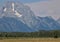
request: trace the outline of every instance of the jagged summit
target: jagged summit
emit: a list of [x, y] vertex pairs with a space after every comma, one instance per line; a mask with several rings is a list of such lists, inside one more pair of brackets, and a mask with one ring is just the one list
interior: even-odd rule
[[[3, 6], [1, 12], [2, 10], [1, 15], [3, 13], [4, 14], [8, 12], [9, 13], [15, 13], [13, 14], [19, 17], [23, 16], [18, 12], [17, 11], [15, 6], [19, 4], [15, 3], [16, 2], [10, 2], [8, 3], [7, 4]], [[18, 7], [19, 7], [19, 6], [18, 5]]]
[[[4, 7], [3, 5], [1, 11], [0, 9], [1, 13], [0, 11], [0, 17], [10, 17], [19, 18], [19, 20], [23, 22], [24, 23], [25, 23], [29, 26], [31, 27], [31, 25], [29, 25], [29, 24], [34, 23], [35, 19], [34, 20], [35, 17], [34, 12], [30, 9], [31, 8], [21, 3], [13, 2], [6, 2], [8, 3], [4, 4]], [[30, 23], [30, 22], [31, 22], [32, 23]], [[35, 23], [35, 24], [36, 24], [37, 23]]]
[[[2, 27], [0, 23], [0, 27], [3, 28], [4, 28], [5, 25], [6, 29], [8, 28], [11, 29], [12, 27], [13, 30], [11, 31], [16, 31], [16, 29], [17, 28], [18, 28], [17, 32], [18, 31], [20, 30], [18, 29], [24, 28], [21, 30], [24, 32], [24, 29], [27, 29], [28, 26], [28, 29], [31, 29], [28, 31], [33, 31], [31, 30], [35, 31], [37, 30], [32, 28], [35, 26], [36, 26], [37, 22], [37, 20], [35, 20], [36, 18], [33, 11], [29, 8], [31, 7], [26, 6], [26, 5], [15, 2], [7, 2], [7, 4], [4, 4], [4, 7], [3, 5], [0, 11], [0, 19], [1, 21], [0, 22], [3, 21], [2, 25]], [[23, 22], [19, 24], [20, 23], [17, 21]], [[8, 23], [9, 25], [7, 28]], [[9, 22], [12, 21], [14, 22]], [[23, 26], [18, 26], [21, 25]], [[13, 29], [14, 27], [15, 29]], [[4, 24], [4, 22], [5, 22], [5, 23]], [[3, 30], [4, 29], [2, 29], [2, 30]], [[25, 30], [26, 31], [28, 30]], [[26, 27], [26, 28], [25, 28], [25, 27]]]

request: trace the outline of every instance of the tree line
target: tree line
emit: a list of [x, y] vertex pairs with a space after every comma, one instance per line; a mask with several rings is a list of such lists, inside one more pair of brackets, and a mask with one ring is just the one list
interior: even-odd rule
[[60, 37], [60, 30], [56, 30], [48, 31], [40, 30], [42, 31], [34, 32], [0, 32], [0, 37], [30, 37], [34, 38], [39, 37], [37, 38], [42, 37], [52, 37], [56, 38]]

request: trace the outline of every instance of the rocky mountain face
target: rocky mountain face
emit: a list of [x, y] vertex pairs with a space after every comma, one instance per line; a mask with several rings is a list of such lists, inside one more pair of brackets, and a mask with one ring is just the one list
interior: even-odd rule
[[33, 32], [34, 30], [29, 27], [25, 24], [18, 20], [14, 18], [8, 17], [2, 17], [4, 18], [0, 18], [0, 32]]
[[[39, 20], [40, 20], [40, 27], [43, 28], [44, 30], [59, 30], [60, 29], [60, 24], [55, 20], [52, 17], [48, 16], [47, 17], [38, 17]], [[45, 29], [44, 28], [45, 28]]]

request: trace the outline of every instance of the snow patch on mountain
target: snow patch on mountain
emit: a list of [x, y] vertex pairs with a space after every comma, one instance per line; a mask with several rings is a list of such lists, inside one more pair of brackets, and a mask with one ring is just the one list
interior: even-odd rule
[[4, 12], [6, 12], [7, 8], [4, 8]]
[[19, 17], [22, 17], [21, 13], [20, 15], [17, 11], [15, 11], [15, 15]]
[[12, 9], [14, 12], [14, 3], [12, 3]]

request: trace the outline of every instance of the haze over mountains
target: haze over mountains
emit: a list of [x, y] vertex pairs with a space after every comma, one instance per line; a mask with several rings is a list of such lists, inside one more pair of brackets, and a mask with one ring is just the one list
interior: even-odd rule
[[59, 24], [60, 22], [60, 18], [56, 21], [58, 21]]
[[60, 23], [57, 23], [59, 22], [53, 19], [53, 18], [49, 16], [43, 17], [36, 16], [35, 17], [34, 12], [30, 9], [31, 8], [21, 3], [15, 2], [8, 2], [4, 4], [0, 10], [0, 32], [33, 32], [41, 30], [59, 30], [60, 28]]

